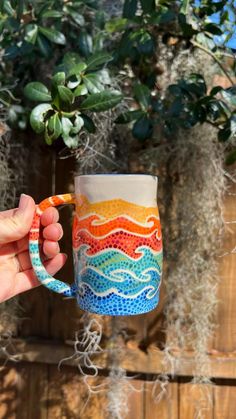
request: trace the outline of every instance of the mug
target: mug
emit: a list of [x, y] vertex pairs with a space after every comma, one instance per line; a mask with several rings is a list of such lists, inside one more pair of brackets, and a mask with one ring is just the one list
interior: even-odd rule
[[[156, 176], [146, 175], [99, 174], [75, 176], [75, 193], [58, 195], [45, 199], [37, 206], [29, 238], [29, 249], [32, 265], [36, 275], [40, 282], [49, 289], [68, 297], [76, 297], [81, 309], [94, 313], [114, 316], [119, 315], [133, 315], [145, 313], [154, 309], [158, 305], [162, 268], [162, 242], [160, 221], [157, 203], [157, 192], [158, 180]], [[75, 204], [75, 211], [72, 234], [75, 278], [74, 284], [70, 285], [56, 279], [48, 274], [40, 258], [39, 244], [40, 216], [46, 208], [66, 204]]]

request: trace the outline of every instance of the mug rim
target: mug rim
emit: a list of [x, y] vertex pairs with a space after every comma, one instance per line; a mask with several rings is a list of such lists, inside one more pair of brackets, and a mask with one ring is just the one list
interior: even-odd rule
[[154, 178], [158, 180], [158, 176], [156, 175], [149, 174], [143, 173], [144, 174], [138, 173], [139, 174], [116, 173], [105, 173], [103, 174], [91, 174], [79, 175], [75, 175], [75, 178], [101, 177], [117, 177], [121, 176], [128, 177], [133, 177], [137, 178], [138, 177], [143, 177]]

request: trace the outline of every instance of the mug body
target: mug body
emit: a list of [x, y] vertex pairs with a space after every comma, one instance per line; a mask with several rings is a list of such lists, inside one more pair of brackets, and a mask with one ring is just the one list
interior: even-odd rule
[[157, 177], [149, 175], [84, 175], [75, 177], [76, 211], [73, 224], [73, 250], [75, 269], [75, 280], [78, 305], [86, 311], [107, 315], [132, 315], [144, 313], [153, 310], [158, 304], [162, 265], [162, 243], [160, 222], [157, 204]]

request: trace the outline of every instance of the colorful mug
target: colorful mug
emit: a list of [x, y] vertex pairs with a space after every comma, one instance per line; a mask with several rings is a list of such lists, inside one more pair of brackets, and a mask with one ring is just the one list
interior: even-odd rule
[[[157, 177], [149, 175], [111, 175], [84, 175], [75, 177], [75, 194], [69, 194], [57, 195], [46, 199], [38, 205], [30, 233], [29, 248], [32, 265], [37, 277], [42, 284], [51, 290], [69, 297], [76, 297], [79, 305], [83, 310], [100, 314], [111, 315], [132, 315], [144, 313], [153, 310], [158, 304], [162, 265], [162, 243], [160, 222], [157, 204]], [[73, 225], [73, 248], [75, 271], [75, 283], [70, 285], [54, 278], [48, 274], [41, 261], [39, 251], [39, 240], [40, 216], [46, 208], [65, 204], [75, 204], [76, 208]]]

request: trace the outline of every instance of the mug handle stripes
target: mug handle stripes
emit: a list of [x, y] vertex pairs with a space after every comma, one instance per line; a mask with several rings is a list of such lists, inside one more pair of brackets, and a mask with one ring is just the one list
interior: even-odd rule
[[29, 252], [32, 265], [34, 271], [38, 279], [44, 286], [53, 291], [63, 295], [67, 297], [75, 297], [76, 295], [75, 285], [70, 285], [61, 281], [56, 279], [47, 272], [42, 262], [40, 257], [39, 244], [40, 222], [40, 218], [43, 211], [50, 207], [53, 207], [66, 204], [75, 204], [75, 194], [63, 194], [61, 195], [56, 195], [45, 199], [37, 206], [36, 210], [29, 235]]

